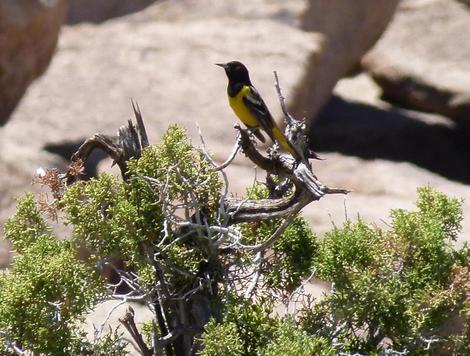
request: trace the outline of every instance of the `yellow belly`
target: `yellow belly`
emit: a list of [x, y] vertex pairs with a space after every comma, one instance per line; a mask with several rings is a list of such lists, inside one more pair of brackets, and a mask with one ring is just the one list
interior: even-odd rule
[[246, 126], [251, 127], [258, 127], [259, 125], [255, 117], [251, 113], [243, 101], [243, 98], [245, 95], [250, 96], [250, 90], [248, 86], [243, 86], [241, 90], [237, 94], [234, 98], [229, 96], [229, 103], [235, 113], [238, 117]]

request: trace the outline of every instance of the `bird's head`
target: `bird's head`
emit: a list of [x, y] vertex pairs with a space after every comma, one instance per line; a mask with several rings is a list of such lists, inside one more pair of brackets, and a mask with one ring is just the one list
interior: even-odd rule
[[233, 61], [226, 63], [218, 63], [216, 64], [224, 69], [228, 78], [230, 83], [240, 83], [244, 84], [251, 85], [251, 82], [249, 77], [249, 73], [245, 65], [238, 61]]

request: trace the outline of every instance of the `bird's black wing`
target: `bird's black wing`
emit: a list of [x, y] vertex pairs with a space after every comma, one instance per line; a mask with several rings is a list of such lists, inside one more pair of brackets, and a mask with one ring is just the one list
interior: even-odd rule
[[258, 92], [253, 86], [250, 86], [251, 95], [245, 95], [243, 98], [244, 103], [250, 111], [256, 118], [260, 126], [270, 137], [275, 142], [275, 138], [273, 137], [272, 130], [274, 123], [272, 116], [269, 111], [266, 105]]

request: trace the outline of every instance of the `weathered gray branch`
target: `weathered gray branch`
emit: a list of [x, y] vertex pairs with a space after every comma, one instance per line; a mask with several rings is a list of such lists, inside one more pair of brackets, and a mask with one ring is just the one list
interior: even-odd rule
[[263, 156], [256, 148], [251, 140], [247, 131], [240, 128], [240, 126], [236, 126], [240, 133], [240, 144], [244, 153], [250, 160], [269, 174], [278, 175], [291, 181], [294, 185], [294, 193], [290, 196], [277, 199], [271, 199], [245, 200], [238, 198], [226, 198], [225, 203], [225, 210], [229, 215], [229, 225], [244, 222], [256, 221], [281, 218], [300, 211], [303, 207], [314, 201], [321, 199], [324, 195], [331, 194], [346, 194], [350, 191], [343, 189], [330, 188], [322, 184], [313, 173], [307, 163], [295, 161], [292, 156], [282, 155], [276, 155], [270, 158]]
[[[197, 349], [198, 345], [194, 338], [195, 335], [200, 335], [205, 325], [212, 316], [219, 320], [220, 299], [218, 295], [219, 271], [225, 262], [224, 269], [236, 260], [223, 260], [231, 250], [242, 249], [254, 255], [261, 255], [272, 247], [302, 208], [328, 194], [348, 194], [347, 190], [327, 187], [320, 182], [311, 169], [308, 158], [317, 158], [308, 148], [308, 141], [304, 124], [296, 120], [287, 112], [276, 75], [276, 86], [283, 110], [287, 119], [286, 135], [291, 141], [302, 158], [297, 160], [291, 155], [278, 153], [275, 149], [270, 150], [268, 156], [263, 155], [255, 146], [250, 136], [250, 132], [236, 125], [238, 132], [237, 145], [229, 158], [224, 164], [218, 166], [202, 147], [212, 165], [223, 175], [226, 186], [216, 208], [218, 214], [216, 223], [212, 225], [208, 223], [204, 210], [206, 202], [199, 201], [190, 187], [183, 195], [184, 221], [178, 220], [163, 206], [165, 221], [163, 232], [164, 236], [158, 245], [153, 241], [141, 246], [154, 270], [156, 285], [152, 301], [159, 328], [158, 336], [154, 335], [153, 351], [147, 346], [135, 325], [133, 311], [129, 310], [124, 317], [120, 320], [129, 332], [144, 355], [163, 354], [163, 348], [168, 355], [185, 355]], [[137, 105], [132, 101], [137, 127], [130, 120], [126, 126], [121, 127], [115, 137], [99, 134], [94, 135], [83, 143], [72, 158], [73, 162], [86, 161], [93, 149], [98, 148], [104, 150], [120, 168], [123, 179], [128, 181], [127, 163], [129, 159], [140, 157], [144, 148], [149, 144], [141, 113]], [[268, 180], [271, 199], [244, 199], [228, 197], [228, 179], [224, 171], [240, 149], [257, 166], [268, 173], [268, 177], [275, 176], [281, 177], [282, 183], [277, 187], [275, 178]], [[167, 263], [156, 252], [164, 253], [170, 245], [187, 243], [188, 240], [203, 250], [207, 260], [198, 267], [198, 273], [191, 274]], [[274, 218], [282, 222], [270, 237], [256, 245], [243, 245], [240, 241], [241, 235], [237, 233], [238, 229], [229, 226], [245, 222], [257, 222]], [[184, 273], [192, 282], [170, 291], [167, 286], [166, 272]], [[151, 177], [144, 177], [162, 196], [162, 200], [166, 199], [166, 184]], [[168, 225], [173, 225], [175, 238], [171, 240], [168, 237]], [[69, 183], [75, 179], [78, 175], [66, 174]], [[255, 274], [251, 283], [258, 283], [258, 278]], [[180, 173], [181, 180], [187, 179]]]
[[[123, 178], [128, 180], [127, 169], [127, 161], [131, 158], [139, 158], [143, 149], [149, 145], [148, 138], [140, 110], [137, 104], [132, 101], [132, 104], [137, 124], [137, 128], [129, 119], [127, 126], [120, 126], [117, 136], [111, 136], [98, 133], [87, 139], [72, 156], [71, 161], [74, 162], [79, 160], [86, 161], [93, 150], [97, 148], [102, 150], [108, 154], [113, 160], [113, 164], [118, 164]], [[67, 174], [67, 183], [71, 183], [75, 178]]]
[[128, 331], [133, 339], [135, 341], [141, 352], [145, 356], [152, 356], [152, 352], [149, 348], [144, 341], [142, 336], [138, 330], [134, 320], [135, 313], [132, 307], [128, 307], [128, 308], [125, 314], [122, 318], [119, 318], [119, 320]]

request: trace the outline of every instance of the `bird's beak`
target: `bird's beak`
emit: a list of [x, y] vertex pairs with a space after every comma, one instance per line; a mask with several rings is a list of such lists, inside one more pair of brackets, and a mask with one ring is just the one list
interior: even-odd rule
[[216, 63], [215, 65], [219, 66], [225, 69], [227, 68], [227, 65], [223, 63]]

